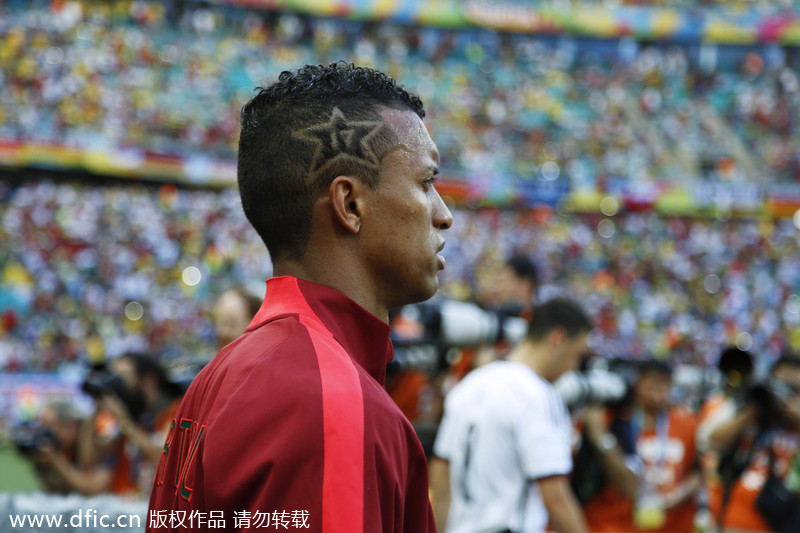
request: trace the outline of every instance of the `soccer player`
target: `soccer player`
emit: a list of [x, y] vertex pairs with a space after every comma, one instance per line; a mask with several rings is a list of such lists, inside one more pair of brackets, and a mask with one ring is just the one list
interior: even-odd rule
[[570, 486], [572, 424], [564, 401], [551, 384], [567, 371], [575, 368], [587, 349], [587, 336], [592, 327], [590, 321], [578, 304], [564, 299], [554, 299], [534, 308], [526, 338], [512, 350], [507, 359], [493, 362], [469, 373], [446, 397], [444, 416], [436, 439], [431, 467], [431, 478], [438, 527], [450, 533], [467, 533], [544, 532], [549, 522], [560, 533], [584, 533], [586, 529], [584, 517]]
[[245, 334], [221, 350], [192, 383], [174, 421], [156, 475], [150, 502], [149, 531], [169, 531], [181, 517], [187, 529], [206, 530], [211, 519], [230, 528], [287, 526], [315, 532], [426, 532], [435, 530], [428, 494], [427, 464], [414, 429], [383, 389], [385, 369], [394, 352], [389, 338], [388, 309], [430, 298], [438, 288], [437, 272], [443, 269], [443, 232], [451, 226], [453, 217], [434, 187], [440, 155], [422, 120], [425, 114], [421, 101], [379, 71], [339, 63], [283, 72], [276, 83], [259, 91], [243, 109], [238, 161], [238, 181], [244, 212], [267, 246], [276, 276], [267, 281], [266, 298]]

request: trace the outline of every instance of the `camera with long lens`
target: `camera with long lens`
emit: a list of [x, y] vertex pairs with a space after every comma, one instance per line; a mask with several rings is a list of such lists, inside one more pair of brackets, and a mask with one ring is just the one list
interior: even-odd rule
[[607, 369], [595, 368], [581, 371], [571, 371], [564, 374], [554, 383], [554, 387], [561, 395], [566, 405], [571, 409], [587, 405], [600, 405], [612, 407], [623, 403], [630, 397], [630, 388], [628, 380], [621, 374]]
[[407, 306], [401, 310], [405, 318], [419, 324], [420, 328], [412, 336], [392, 331], [392, 342], [400, 346], [420, 344], [435, 344], [453, 347], [474, 346], [494, 343], [505, 340], [513, 344], [523, 339], [527, 330], [527, 322], [514, 314], [503, 310], [485, 309], [472, 303], [449, 300], [440, 301]]
[[124, 382], [121, 377], [103, 370], [92, 370], [86, 377], [80, 388], [88, 395], [96, 398], [109, 393], [114, 394], [122, 398], [126, 396], [127, 389]]
[[590, 405], [597, 405], [612, 408], [630, 405], [633, 399], [633, 384], [636, 380], [637, 370], [635, 362], [622, 358], [607, 358], [588, 356], [583, 359], [578, 370], [565, 372], [553, 385], [561, 395], [570, 410]]
[[22, 454], [29, 457], [44, 447], [48, 446], [56, 450], [60, 448], [58, 440], [55, 434], [50, 428], [34, 424], [24, 424], [13, 428], [11, 438], [17, 450]]
[[433, 371], [445, 367], [444, 354], [448, 349], [472, 346], [490, 345], [502, 341], [515, 344], [523, 339], [527, 331], [528, 323], [510, 310], [485, 309], [473, 303], [445, 299], [436, 301], [406, 306], [393, 315], [391, 336], [395, 351], [395, 364], [420, 368], [426, 368]]
[[110, 372], [104, 368], [98, 369], [93, 369], [88, 373], [81, 386], [81, 390], [96, 400], [98, 400], [105, 395], [113, 395], [120, 399], [127, 409], [129, 414], [136, 420], [143, 413], [144, 407], [144, 401], [142, 397], [129, 390], [123, 379], [119, 376]]

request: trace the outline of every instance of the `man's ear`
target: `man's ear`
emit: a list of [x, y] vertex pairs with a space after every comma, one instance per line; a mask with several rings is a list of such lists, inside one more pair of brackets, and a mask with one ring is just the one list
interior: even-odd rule
[[552, 329], [547, 336], [548, 341], [551, 347], [556, 350], [560, 350], [564, 344], [567, 338], [566, 332], [564, 328], [559, 326]]
[[361, 204], [362, 200], [361, 194], [363, 190], [364, 186], [359, 180], [346, 176], [338, 176], [332, 182], [329, 189], [330, 199], [335, 219], [341, 224], [344, 229], [354, 234], [360, 231], [362, 216]]

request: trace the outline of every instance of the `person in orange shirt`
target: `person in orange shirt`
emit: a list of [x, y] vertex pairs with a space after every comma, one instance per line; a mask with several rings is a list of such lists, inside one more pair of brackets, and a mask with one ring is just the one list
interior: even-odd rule
[[[634, 388], [632, 404], [628, 407], [619, 408], [613, 416], [608, 428], [609, 438], [600, 439], [600, 451], [610, 450], [615, 443], [628, 453], [627, 464], [638, 475], [635, 490], [622, 491], [614, 476], [608, 475], [608, 481], [600, 491], [583, 506], [590, 531], [603, 532], [654, 531], [676, 533], [692, 531], [695, 511], [694, 496], [701, 483], [701, 476], [697, 465], [695, 444], [696, 418], [681, 406], [669, 406], [669, 395], [672, 383], [671, 369], [666, 363], [653, 360], [641, 362]], [[612, 439], [616, 442], [603, 443]]]
[[[707, 397], [701, 406], [698, 417], [697, 444], [701, 467], [706, 484], [701, 490], [703, 494], [702, 499], [707, 509], [710, 487], [718, 477], [718, 470], [721, 458], [719, 450], [724, 450], [730, 448], [738, 435], [745, 426], [755, 421], [756, 411], [754, 406], [745, 401], [747, 390], [753, 386], [754, 366], [752, 355], [747, 351], [732, 345], [724, 348], [720, 354], [717, 364], [717, 368], [721, 378], [720, 389]], [[705, 519], [708, 528], [713, 523], [714, 519], [709, 510]]]
[[112, 474], [108, 490], [116, 494], [136, 494], [149, 491], [171, 422], [179, 406], [184, 389], [169, 380], [163, 367], [152, 355], [141, 353], [127, 353], [111, 361], [106, 378], [108, 387], [100, 390], [90, 389], [96, 399], [98, 407], [97, 414], [98, 420], [105, 420], [108, 427], [104, 437], [99, 434], [95, 454], [105, 457], [104, 461], [112, 467]]
[[125, 445], [117, 436], [119, 432], [118, 425], [110, 413], [98, 409], [90, 418], [82, 419], [75, 405], [68, 401], [59, 401], [46, 405], [39, 417], [38, 425], [50, 431], [37, 436], [37, 442], [25, 444], [34, 447], [29, 453], [45, 491], [64, 494], [73, 493], [89, 496], [112, 492], [120, 495], [130, 492], [134, 485], [125, 482], [128, 477], [129, 463], [120, 460]]
[[726, 417], [710, 415], [703, 428], [713, 449], [722, 457], [718, 469], [719, 473], [709, 480], [710, 510], [719, 527], [727, 531], [767, 532], [773, 530], [755, 504], [769, 474], [771, 453], [775, 462], [773, 471], [780, 479], [785, 479], [800, 448], [800, 359], [793, 356], [784, 356], [774, 363], [768, 380], [762, 384], [750, 387], [747, 398], [740, 407]]
[[754, 364], [750, 353], [735, 346], [728, 346], [721, 352], [717, 366], [723, 380], [721, 390], [709, 396], [704, 402], [700, 410], [698, 432], [698, 447], [704, 456], [703, 462], [708, 464], [710, 469], [715, 470], [719, 459], [715, 450], [728, 448], [746, 425], [755, 421], [757, 413], [755, 405], [746, 401], [746, 393], [753, 385]]
[[102, 465], [90, 465], [82, 463], [79, 434], [84, 423], [82, 413], [70, 399], [55, 399], [47, 403], [40, 413], [34, 426], [35, 431], [22, 440], [15, 439], [16, 444], [25, 457], [31, 459], [43, 490], [49, 493], [65, 494], [75, 492], [90, 496], [103, 488], [104, 474]]

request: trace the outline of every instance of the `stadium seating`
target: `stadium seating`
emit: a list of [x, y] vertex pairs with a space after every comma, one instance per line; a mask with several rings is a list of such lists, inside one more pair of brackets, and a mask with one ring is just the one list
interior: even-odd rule
[[800, 176], [797, 147], [800, 143], [800, 92], [796, 54], [770, 45], [707, 50], [696, 44], [677, 45], [506, 34], [477, 29], [455, 31], [304, 17], [182, 2], [70, 2], [58, 10], [48, 2], [37, 2], [38, 8], [12, 2], [0, 30], [0, 66], [7, 91], [0, 95], [0, 139], [77, 148], [92, 152], [129, 149], [188, 158], [199, 155], [233, 161], [238, 131], [238, 111], [256, 86], [270, 82], [281, 70], [302, 64], [346, 60], [379, 67], [399, 77], [426, 102], [446, 174], [496, 195], [537, 180], [563, 180], [573, 189], [604, 189], [609, 180], [672, 181], [703, 178], [727, 181], [797, 180]]

